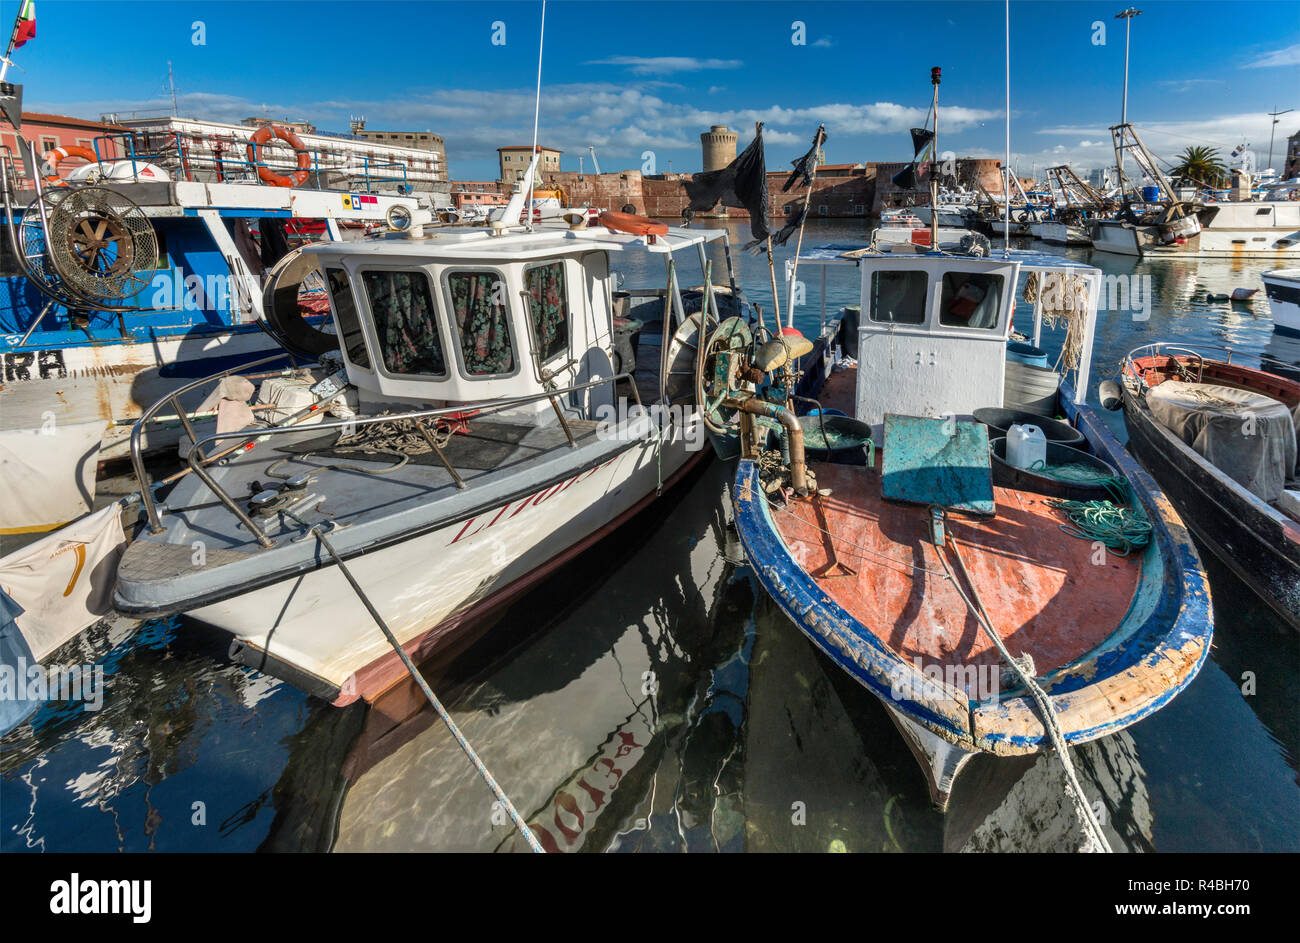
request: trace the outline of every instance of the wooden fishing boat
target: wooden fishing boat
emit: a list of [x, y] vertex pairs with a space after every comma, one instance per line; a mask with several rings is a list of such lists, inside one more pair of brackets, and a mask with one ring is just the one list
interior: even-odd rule
[[[742, 449], [734, 491], [738, 532], [759, 581], [802, 631], [831, 659], [883, 700], [926, 772], [934, 801], [943, 808], [962, 765], [976, 753], [1010, 756], [1089, 741], [1125, 728], [1158, 710], [1190, 682], [1207, 656], [1213, 628], [1209, 593], [1191, 537], [1155, 482], [1123, 449], [1085, 402], [1100, 280], [1099, 269], [1042, 253], [1014, 251], [978, 259], [942, 253], [903, 258], [833, 249], [802, 255], [801, 264], [857, 266], [862, 283], [855, 363], [836, 363], [851, 326], [843, 318], [826, 326], [814, 351], [760, 396], [790, 413], [803, 396], [855, 418], [872, 433], [851, 461], [801, 461], [806, 446], [823, 433], [807, 418], [774, 430], [741, 415]], [[1065, 517], [1070, 508], [1022, 483], [1002, 485], [992, 477], [986, 428], [968, 418], [976, 406], [1001, 406], [1016, 289], [1021, 273], [1035, 280], [1033, 342], [1039, 344], [1044, 314], [1060, 316], [1074, 353], [1066, 362], [1054, 411], [1081, 433], [1089, 453], [1114, 469], [1106, 482], [1117, 495], [1107, 514], [1124, 528], [1084, 533]], [[1056, 468], [1057, 486], [1072, 481], [1069, 468]]]
[[1131, 352], [1122, 366], [1122, 403], [1131, 450], [1162, 486], [1195, 535], [1288, 624], [1300, 630], [1300, 469], [1297, 465], [1296, 427], [1300, 424], [1300, 382], [1231, 362], [1231, 351], [1225, 359], [1210, 359], [1205, 352], [1180, 345], [1152, 344]]

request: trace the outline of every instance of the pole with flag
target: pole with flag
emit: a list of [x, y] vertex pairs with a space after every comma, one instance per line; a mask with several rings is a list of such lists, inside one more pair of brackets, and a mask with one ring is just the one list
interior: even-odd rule
[[23, 0], [19, 9], [4, 58], [0, 67], [0, 81], [4, 81], [12, 63], [11, 58], [15, 49], [20, 48], [36, 36], [36, 21], [34, 7], [34, 0]]
[[[754, 139], [739, 156], [723, 169], [694, 174], [691, 179], [682, 181], [688, 201], [681, 214], [689, 222], [696, 213], [708, 212], [720, 203], [725, 207], [743, 208], [749, 212], [752, 241], [742, 247], [748, 251], [759, 252], [766, 241], [771, 261], [771, 238], [768, 228], [769, 204], [761, 123], [756, 123], [756, 131]], [[773, 309], [777, 314], [779, 327], [779, 304], [772, 267]]]
[[793, 171], [783, 187], [783, 192], [788, 191], [801, 176], [807, 185], [803, 205], [796, 218], [777, 235], [776, 240], [777, 245], [784, 244], [789, 235], [789, 230], [797, 226], [798, 234], [789, 283], [787, 289], [787, 312], [786, 327], [793, 327], [795, 289], [798, 260], [801, 249], [803, 235], [818, 165], [818, 154], [826, 139], [825, 128], [823, 123], [817, 130], [810, 150], [795, 163]]

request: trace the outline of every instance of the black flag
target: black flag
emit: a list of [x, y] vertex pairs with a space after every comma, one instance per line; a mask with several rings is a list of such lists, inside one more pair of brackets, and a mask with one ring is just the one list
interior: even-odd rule
[[0, 113], [17, 131], [21, 131], [22, 117], [22, 96], [23, 88], [21, 84], [16, 85], [6, 82], [0, 82]]
[[807, 153], [793, 163], [793, 170], [782, 188], [782, 192], [789, 191], [798, 179], [801, 185], [806, 186], [810, 185], [812, 181], [811, 175], [816, 165], [817, 152], [827, 138], [822, 124], [816, 133], [811, 147]]
[[802, 225], [808, 213], [808, 207], [806, 203], [799, 207], [786, 225], [773, 236], [772, 241], [774, 246], [784, 245], [788, 240]]
[[907, 165], [903, 170], [892, 176], [891, 181], [896, 187], [906, 190], [912, 190], [916, 188], [917, 181], [916, 166], [915, 161]]
[[769, 205], [761, 125], [751, 144], [724, 169], [696, 174], [691, 181], [683, 181], [689, 201], [682, 215], [689, 221], [696, 213], [711, 211], [721, 200], [722, 206], [746, 209], [750, 215], [751, 234], [756, 242], [765, 240], [769, 233], [767, 226]]
[[914, 128], [910, 131], [914, 148], [914, 158], [919, 157], [923, 150], [933, 141], [934, 135], [932, 131], [922, 128]]

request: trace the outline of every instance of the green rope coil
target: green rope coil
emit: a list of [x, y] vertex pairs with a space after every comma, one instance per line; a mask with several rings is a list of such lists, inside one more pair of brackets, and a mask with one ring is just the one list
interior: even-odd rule
[[1154, 529], [1145, 511], [1132, 501], [1127, 482], [1120, 478], [1108, 477], [1102, 482], [1116, 500], [1077, 501], [1058, 499], [1046, 499], [1048, 505], [1065, 513], [1070, 523], [1058, 525], [1064, 533], [1082, 539], [1100, 542], [1117, 555], [1126, 556], [1133, 550], [1147, 547]]

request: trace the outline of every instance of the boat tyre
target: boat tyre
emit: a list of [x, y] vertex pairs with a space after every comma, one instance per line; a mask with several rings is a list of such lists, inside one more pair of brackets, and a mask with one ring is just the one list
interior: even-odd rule
[[[257, 130], [249, 140], [247, 147], [247, 155], [249, 163], [256, 165], [259, 179], [268, 184], [283, 187], [302, 186], [309, 176], [311, 157], [301, 140], [292, 130], [274, 125], [267, 125]], [[297, 156], [297, 169], [289, 176], [277, 174], [259, 162], [259, 148], [270, 141], [273, 136], [292, 146]]]

